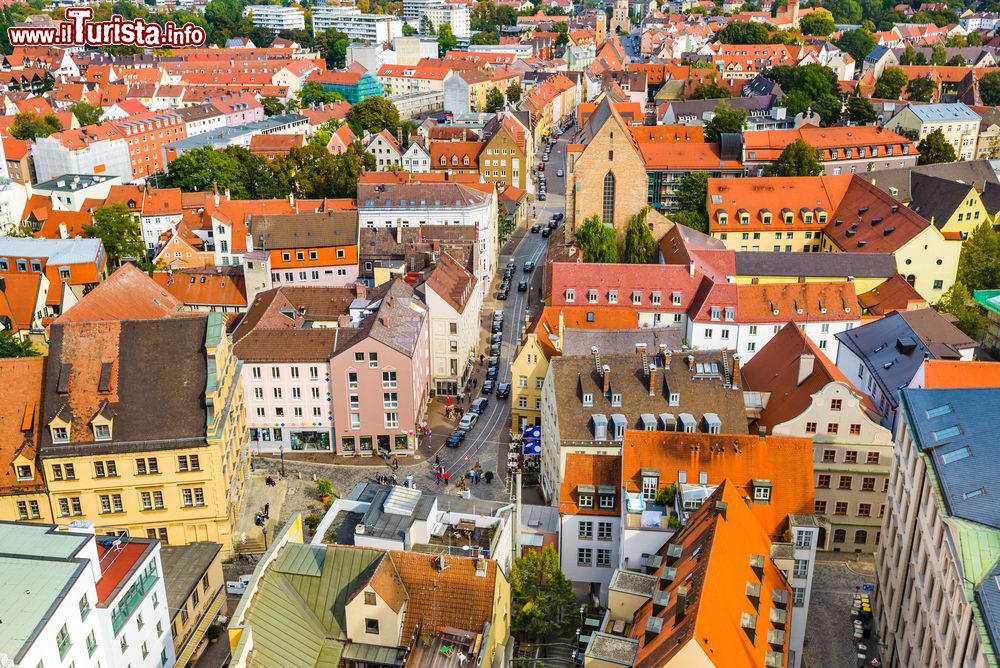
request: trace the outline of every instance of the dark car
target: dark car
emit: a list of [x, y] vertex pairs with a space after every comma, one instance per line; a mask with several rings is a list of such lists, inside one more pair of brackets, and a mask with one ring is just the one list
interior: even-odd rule
[[524, 272], [529, 273], [533, 271], [535, 267], [535, 263], [532, 261], [526, 261], [523, 266], [523, 268]]
[[466, 435], [466, 431], [458, 429], [447, 437], [446, 442], [446, 447], [457, 447], [461, 444], [464, 439]]
[[526, 292], [528, 289], [528, 284], [527, 280], [521, 280], [518, 284], [518, 288], [517, 288], [519, 292]]
[[551, 236], [552, 230], [553, 229], [547, 228], [542, 231], [542, 235], [540, 236], [547, 238]]
[[559, 213], [553, 214], [553, 219], [557, 221], [559, 221], [563, 220], [564, 216], [564, 214], [560, 212]]
[[495, 321], [492, 323], [492, 327], [491, 331], [494, 333], [498, 333], [502, 332], [503, 325], [503, 321]]
[[497, 380], [498, 372], [498, 367], [492, 367], [487, 369], [486, 376], [486, 380]]
[[494, 333], [491, 337], [491, 342], [492, 344], [501, 343], [502, 341], [502, 333]]
[[532, 225], [530, 229], [531, 234], [532, 233], [536, 233], [540, 232], [541, 228], [541, 225], [536, 223], [537, 224]]
[[490, 346], [489, 353], [492, 356], [499, 356], [500, 352], [500, 344], [494, 344]]
[[548, 229], [553, 230], [557, 228], [558, 226], [558, 221], [554, 219], [549, 221], [547, 225]]
[[497, 367], [499, 363], [499, 356], [493, 355], [495, 356], [490, 356], [488, 359], [488, 366], [492, 368], [493, 367]]
[[480, 397], [473, 401], [470, 407], [470, 412], [480, 415], [484, 412], [489, 402], [488, 398]]
[[495, 388], [495, 381], [491, 380], [488, 380], [483, 383], [482, 388], [482, 392], [485, 394], [492, 394]]
[[546, 195], [544, 192], [539, 194], [538, 199], [540, 201], [546, 201]]
[[510, 383], [501, 383], [497, 386], [496, 395], [499, 398], [505, 398], [509, 396], [511, 387]]
[[497, 299], [502, 301], [507, 299], [509, 295], [509, 291], [507, 290], [499, 290], [496, 296]]

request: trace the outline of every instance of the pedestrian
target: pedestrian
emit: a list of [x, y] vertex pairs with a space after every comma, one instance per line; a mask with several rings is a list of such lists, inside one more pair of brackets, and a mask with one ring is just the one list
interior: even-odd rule
[[435, 466], [438, 467], [440, 466], [440, 458], [439, 454], [435, 454]]
[[392, 466], [394, 471], [398, 469], [399, 465], [398, 463], [398, 459], [394, 457], [392, 462]]
[[394, 472], [392, 475], [391, 482], [394, 487], [398, 484], [398, 480], [397, 476]]
[[436, 486], [440, 485], [442, 478], [441, 471], [437, 469], [436, 468], [435, 473], [436, 483], [435, 481]]
[[265, 503], [264, 510], [264, 514], [265, 518], [269, 518], [269, 502]]
[[443, 478], [445, 486], [449, 486], [450, 476], [450, 475], [446, 470], [443, 474]]
[[413, 487], [413, 478], [414, 478], [412, 474], [408, 474], [405, 479], [406, 486], [409, 487]]
[[478, 387], [478, 380], [479, 379], [475, 378], [473, 380], [473, 386], [474, 388]]

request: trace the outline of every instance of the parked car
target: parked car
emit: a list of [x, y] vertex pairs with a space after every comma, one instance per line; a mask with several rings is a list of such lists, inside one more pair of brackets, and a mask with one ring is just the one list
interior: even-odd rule
[[485, 394], [493, 394], [495, 387], [495, 380], [488, 380], [483, 383], [482, 388], [482, 392]]
[[507, 290], [501, 290], [497, 292], [496, 298], [499, 300], [503, 301], [507, 299], [509, 295], [509, 291]]
[[502, 333], [493, 333], [491, 337], [491, 343], [495, 344], [496, 343], [501, 343], [502, 341]]
[[549, 228], [545, 228], [542, 232], [541, 236], [544, 238], [547, 238], [551, 236], [552, 230]]
[[509, 396], [511, 387], [510, 383], [501, 383], [497, 386], [496, 395], [499, 398], [505, 398]]
[[488, 366], [490, 367], [494, 367], [498, 366], [499, 362], [499, 356], [490, 356], [488, 359]]
[[537, 224], [532, 225], [530, 229], [530, 232], [534, 234], [535, 233], [539, 233], [541, 230], [541, 224], [535, 223]]
[[498, 372], [498, 366], [488, 368], [486, 375], [486, 380], [497, 380]]
[[492, 333], [501, 333], [503, 326], [503, 321], [493, 321], [491, 329]]
[[526, 273], [531, 273], [535, 267], [535, 263], [532, 261], [526, 261], [523, 266], [523, 271]]
[[564, 218], [564, 213], [560, 212], [553, 214], [553, 219], [557, 221], [562, 221]]
[[549, 156], [548, 154], [544, 154], [542, 159], [543, 163], [547, 162], [549, 160]]
[[494, 344], [490, 346], [489, 352], [490, 356], [499, 356], [500, 352], [500, 344]]
[[498, 322], [503, 322], [505, 317], [503, 310], [495, 310], [493, 313], [493, 321], [495, 322], [500, 321]]
[[470, 412], [465, 414], [461, 419], [458, 424], [459, 429], [467, 432], [469, 430], [475, 425], [478, 419], [478, 415]]
[[546, 193], [543, 192], [539, 194], [538, 199], [540, 201], [546, 201]]
[[517, 288], [519, 292], [526, 292], [528, 289], [528, 281], [526, 280], [521, 280], [518, 284]]
[[473, 401], [470, 407], [471, 412], [477, 415], [481, 415], [485, 410], [488, 405], [489, 399], [484, 397], [480, 397]]
[[564, 176], [564, 173], [562, 169], [558, 169], [560, 170], [557, 170], [556, 176], [561, 178], [562, 177]]
[[558, 221], [554, 219], [549, 221], [548, 226], [549, 229], [552, 230], [556, 229], [558, 226]]
[[461, 444], [465, 437], [466, 431], [459, 429], [448, 436], [446, 440], [446, 447], [457, 447]]
[[537, 170], [537, 171], [542, 172], [544, 171], [545, 167], [545, 165], [543, 164], [539, 164]]

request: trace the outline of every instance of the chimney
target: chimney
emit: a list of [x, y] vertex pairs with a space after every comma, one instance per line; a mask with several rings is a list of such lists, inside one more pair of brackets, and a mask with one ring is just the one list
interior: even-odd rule
[[680, 624], [683, 620], [685, 615], [685, 611], [687, 591], [687, 587], [683, 586], [677, 587], [676, 595], [675, 618], [675, 625]]
[[656, 395], [657, 368], [655, 365], [651, 365], [649, 369], [648, 380], [648, 388], [649, 396], [652, 397]]
[[290, 208], [295, 209], [295, 198], [294, 193], [290, 192], [288, 195], [288, 199]]
[[687, 358], [687, 363], [688, 369], [693, 371], [695, 368], [695, 359], [693, 355], [688, 355]]
[[694, 279], [695, 273], [695, 261], [694, 263], [693, 261], [689, 263], [689, 276]]
[[797, 385], [800, 385], [812, 374], [815, 361], [815, 356], [811, 354], [802, 354], [799, 359], [799, 365]]
[[610, 391], [610, 376], [611, 370], [609, 365], [604, 365], [602, 370], [603, 388], [603, 393], [606, 394]]
[[721, 501], [717, 501], [715, 505], [715, 509], [718, 515], [721, 516], [724, 521], [727, 520], [727, 515], [728, 503]]
[[226, 188], [224, 191], [224, 194], [226, 201], [230, 201], [230, 189]]
[[739, 389], [740, 385], [740, 370], [741, 362], [740, 358], [738, 354], [734, 354], [733, 356], [732, 385], [733, 389]]

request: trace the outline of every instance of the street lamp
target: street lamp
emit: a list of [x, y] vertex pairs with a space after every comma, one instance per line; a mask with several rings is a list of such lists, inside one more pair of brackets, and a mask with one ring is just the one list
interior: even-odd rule
[[279, 445], [280, 469], [281, 477], [285, 478], [284, 458], [284, 454], [283, 443]]

